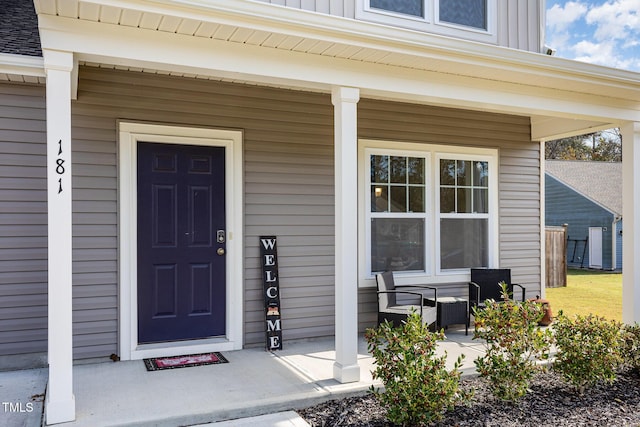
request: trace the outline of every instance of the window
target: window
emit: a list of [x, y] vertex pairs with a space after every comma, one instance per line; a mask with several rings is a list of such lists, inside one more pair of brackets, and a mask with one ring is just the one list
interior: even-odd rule
[[488, 225], [489, 221], [489, 165], [488, 161], [458, 160], [443, 157], [439, 161], [439, 173], [440, 269], [445, 270], [460, 269], [472, 267], [488, 267], [489, 259], [488, 249], [489, 245]]
[[405, 28], [492, 43], [497, 43], [496, 27], [497, 5], [497, 0], [357, 0], [356, 18]]
[[438, 0], [438, 18], [440, 22], [444, 22], [466, 26], [478, 29], [487, 30], [487, 0]]
[[415, 16], [422, 17], [424, 16], [424, 4], [423, 0], [370, 0], [369, 5], [373, 9], [375, 9]]
[[363, 178], [359, 197], [365, 212], [361, 225], [360, 258], [363, 279], [371, 278], [377, 272], [391, 270], [403, 275], [426, 277], [425, 283], [459, 279], [464, 281], [470, 267], [493, 267], [498, 244], [497, 227], [497, 151], [492, 149], [460, 148], [446, 146], [365, 140], [361, 140], [359, 168]]
[[425, 190], [426, 186], [425, 157], [406, 155], [380, 154], [370, 154], [370, 231], [371, 241], [370, 262], [372, 271], [400, 270], [409, 271], [425, 271]]

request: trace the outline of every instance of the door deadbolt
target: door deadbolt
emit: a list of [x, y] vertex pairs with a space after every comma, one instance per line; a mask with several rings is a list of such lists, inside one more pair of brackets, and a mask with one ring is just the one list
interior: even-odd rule
[[217, 230], [216, 235], [216, 239], [217, 243], [224, 243], [226, 239], [225, 236], [225, 231], [223, 230]]
[[218, 248], [217, 251], [217, 255], [221, 256], [225, 254], [225, 250], [222, 248]]

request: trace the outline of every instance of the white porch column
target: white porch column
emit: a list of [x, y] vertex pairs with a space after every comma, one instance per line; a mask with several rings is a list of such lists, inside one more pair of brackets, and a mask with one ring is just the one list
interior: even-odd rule
[[623, 158], [623, 278], [623, 322], [630, 324], [640, 321], [640, 122], [632, 122], [621, 127]]
[[46, 76], [47, 163], [48, 231], [48, 354], [49, 376], [45, 406], [46, 424], [53, 424], [67, 422], [75, 420], [75, 400], [73, 392], [72, 329], [72, 230], [71, 117], [71, 72], [73, 68], [73, 53], [43, 50]]
[[335, 335], [336, 357], [333, 370], [335, 379], [342, 383], [355, 382], [360, 380], [360, 368], [357, 361], [358, 333], [358, 286], [357, 267], [358, 263], [357, 232], [358, 227], [357, 210], [357, 105], [359, 99], [359, 88], [335, 87], [332, 91], [332, 102], [334, 106], [335, 158], [335, 304]]

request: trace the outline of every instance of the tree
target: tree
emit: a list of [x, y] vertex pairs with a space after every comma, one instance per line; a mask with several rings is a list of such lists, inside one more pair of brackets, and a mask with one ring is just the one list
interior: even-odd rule
[[588, 148], [585, 144], [585, 135], [576, 136], [545, 142], [545, 155], [546, 159], [569, 160], [587, 160], [588, 154]]
[[600, 134], [597, 138], [597, 143], [594, 143], [592, 158], [592, 160], [616, 162], [622, 162], [622, 144], [621, 146], [622, 139], [620, 129], [616, 128], [606, 131], [600, 132]]
[[545, 142], [545, 159], [571, 160], [587, 160], [617, 162], [622, 161], [622, 155], [621, 134], [618, 128], [613, 129], [550, 141]]

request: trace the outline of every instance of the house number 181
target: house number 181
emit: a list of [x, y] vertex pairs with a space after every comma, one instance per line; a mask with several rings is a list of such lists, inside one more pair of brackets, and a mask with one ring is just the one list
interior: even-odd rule
[[62, 175], [64, 175], [65, 171], [64, 163], [65, 161], [62, 157], [63, 152], [62, 147], [62, 142], [60, 139], [58, 143], [59, 147], [58, 152], [58, 157], [56, 160], [56, 165], [55, 172], [60, 176], [58, 180], [59, 187], [58, 190], [58, 194], [59, 194], [63, 191], [62, 180]]

